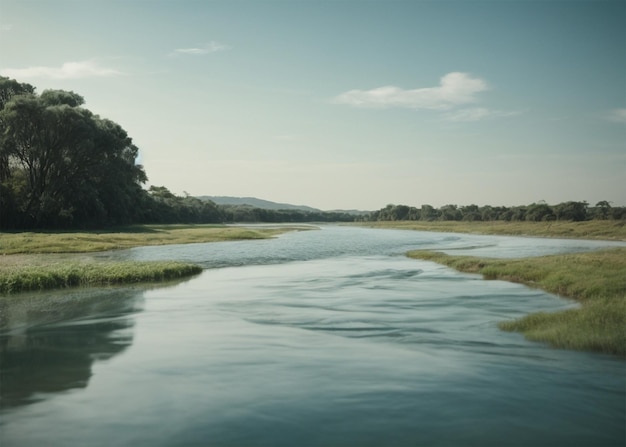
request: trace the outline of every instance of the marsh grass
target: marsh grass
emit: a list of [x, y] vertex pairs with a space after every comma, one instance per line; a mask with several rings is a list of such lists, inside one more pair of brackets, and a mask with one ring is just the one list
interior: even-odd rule
[[409, 257], [437, 262], [464, 272], [481, 274], [487, 279], [499, 279], [523, 284], [576, 300], [582, 304], [580, 308], [554, 313], [535, 313], [514, 321], [503, 322], [498, 325], [503, 330], [521, 332], [530, 340], [547, 342], [556, 347], [570, 349], [595, 351], [626, 356], [626, 248], [618, 248], [593, 252], [518, 259], [497, 259], [447, 255], [442, 253], [426, 251], [415, 251], [407, 253]]
[[230, 227], [213, 225], [137, 225], [98, 232], [94, 231], [84, 232], [22, 232], [0, 233], [0, 255], [9, 255], [27, 253], [84, 253], [129, 248], [138, 246], [213, 242], [235, 240], [264, 239], [272, 237], [285, 232], [304, 228], [300, 227], [261, 228]]
[[47, 265], [19, 265], [11, 267], [4, 266], [0, 271], [0, 294], [10, 294], [28, 291], [75, 287], [98, 286], [150, 282], [160, 282], [187, 277], [200, 273], [202, 269], [200, 266], [178, 262], [100, 262], [78, 263], [62, 263]]
[[303, 226], [263, 228], [230, 227], [218, 225], [136, 225], [112, 230], [81, 232], [26, 232], [0, 233], [0, 294], [81, 286], [99, 286], [146, 282], [161, 282], [198, 274], [202, 269], [197, 265], [174, 262], [96, 262], [92, 258], [82, 257], [77, 254], [152, 245], [183, 244], [240, 240], [266, 239], [288, 231], [311, 229]]
[[618, 221], [612, 220], [593, 220], [581, 222], [558, 221], [546, 222], [524, 222], [489, 221], [485, 222], [447, 221], [388, 221], [361, 223], [359, 225], [377, 228], [402, 229], [424, 231], [449, 232], [476, 234], [524, 236], [574, 238], [613, 240], [626, 240], [626, 222], [622, 220]]

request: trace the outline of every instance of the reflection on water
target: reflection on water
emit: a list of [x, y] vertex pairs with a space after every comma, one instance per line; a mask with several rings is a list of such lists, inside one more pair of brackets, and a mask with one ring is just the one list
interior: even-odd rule
[[125, 350], [132, 342], [131, 328], [134, 321], [128, 316], [140, 309], [142, 292], [134, 289], [87, 290], [25, 294], [0, 298], [0, 408], [30, 403], [45, 398], [40, 393], [58, 393], [69, 389], [86, 387], [91, 376], [91, 368], [94, 360], [105, 360]]

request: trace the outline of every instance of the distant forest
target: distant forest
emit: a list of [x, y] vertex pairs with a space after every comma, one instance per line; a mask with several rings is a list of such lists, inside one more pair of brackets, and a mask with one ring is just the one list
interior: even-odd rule
[[420, 209], [404, 205], [391, 205], [366, 215], [357, 215], [345, 212], [330, 212], [290, 209], [273, 210], [244, 205], [218, 205], [211, 201], [187, 195], [178, 197], [163, 186], [142, 187], [148, 179], [143, 167], [135, 163], [139, 151], [120, 124], [93, 114], [83, 106], [84, 99], [73, 91], [47, 90], [38, 95], [32, 85], [0, 76], [0, 230], [100, 228], [141, 223], [318, 222], [337, 222], [391, 220], [555, 220], [626, 219], [626, 207], [612, 207], [609, 202], [603, 201], [590, 208], [586, 202], [568, 202], [553, 206], [541, 203], [517, 207], [465, 206], [447, 205], [438, 209], [424, 204]]
[[428, 205], [423, 205], [419, 208], [405, 205], [389, 205], [364, 217], [364, 220], [373, 221], [507, 221], [531, 221], [535, 222], [550, 221], [618, 220], [626, 219], [626, 206], [612, 207], [609, 201], [601, 201], [590, 207], [586, 201], [569, 201], [554, 205], [550, 205], [544, 202], [534, 203], [529, 205], [509, 207], [501, 206], [484, 206], [480, 207], [476, 205], [460, 206], [450, 204], [439, 208]]

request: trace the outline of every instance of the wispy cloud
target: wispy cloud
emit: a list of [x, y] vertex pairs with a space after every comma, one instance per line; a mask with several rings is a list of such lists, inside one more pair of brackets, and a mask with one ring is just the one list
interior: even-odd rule
[[613, 122], [622, 123], [626, 123], [626, 108], [621, 108], [619, 109], [615, 109], [611, 111], [608, 115], [608, 119]]
[[492, 110], [485, 108], [478, 107], [476, 108], [465, 108], [449, 112], [442, 114], [442, 118], [446, 121], [457, 122], [473, 122], [488, 119], [508, 117], [521, 114], [523, 112], [517, 111]]
[[110, 68], [100, 66], [93, 60], [78, 62], [66, 62], [59, 67], [39, 66], [35, 66], [24, 68], [6, 68], [0, 69], [0, 73], [6, 76], [17, 79], [39, 79], [43, 78], [54, 79], [74, 79], [94, 77], [107, 77], [121, 75], [120, 71]]
[[227, 45], [214, 41], [212, 41], [207, 44], [203, 46], [199, 47], [187, 48], [183, 48], [175, 49], [170, 55], [204, 55], [217, 52], [224, 51], [231, 49], [231, 47]]
[[13, 29], [13, 25], [11, 24], [0, 24], [0, 32], [7, 32], [12, 30]]
[[457, 106], [475, 102], [477, 94], [488, 89], [487, 83], [482, 79], [473, 77], [467, 73], [451, 72], [442, 77], [438, 86], [412, 89], [407, 90], [394, 86], [385, 86], [369, 90], [351, 90], [343, 93], [334, 98], [334, 103], [364, 108], [401, 108], [439, 110], [447, 110]]

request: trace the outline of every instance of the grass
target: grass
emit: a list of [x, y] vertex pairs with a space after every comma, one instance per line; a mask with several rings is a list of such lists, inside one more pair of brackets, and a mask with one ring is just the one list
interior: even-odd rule
[[626, 241], [626, 221], [604, 220], [593, 220], [581, 222], [558, 221], [548, 222], [513, 222], [499, 221], [477, 222], [453, 221], [391, 221], [363, 223], [357, 224], [375, 228], [402, 229], [424, 231], [451, 232], [475, 234], [504, 235], [548, 237], [587, 239], [618, 240]]
[[576, 300], [582, 304], [580, 308], [554, 313], [535, 313], [514, 321], [503, 322], [498, 325], [502, 330], [521, 332], [530, 340], [546, 342], [557, 348], [602, 352], [626, 357], [626, 248], [618, 248], [593, 252], [514, 259], [498, 259], [463, 256], [450, 256], [442, 253], [429, 251], [413, 251], [408, 253], [409, 257], [437, 262], [464, 272], [482, 274], [485, 279], [499, 279], [523, 284]]
[[178, 262], [165, 261], [167, 262], [121, 262], [59, 263], [48, 265], [19, 265], [0, 269], [0, 294], [9, 294], [29, 291], [71, 287], [102, 286], [121, 284], [167, 281], [190, 276], [200, 273], [202, 268], [196, 265]]
[[112, 250], [151, 245], [181, 244], [269, 238], [285, 232], [304, 228], [300, 227], [261, 228], [231, 227], [212, 225], [139, 225], [135, 226], [119, 228], [115, 230], [98, 232], [94, 231], [84, 232], [22, 232], [0, 233], [0, 255], [8, 255], [28, 253], [42, 254], [47, 253], [82, 253]]
[[80, 286], [99, 286], [146, 282], [160, 282], [194, 275], [202, 270], [200, 266], [176, 262], [96, 262], [88, 258], [83, 258], [75, 254], [129, 248], [139, 246], [195, 243], [242, 240], [266, 239], [288, 231], [301, 230], [309, 227], [250, 228], [215, 225], [138, 225], [105, 231], [73, 232], [22, 232], [0, 233], [0, 295], [29, 291]]

